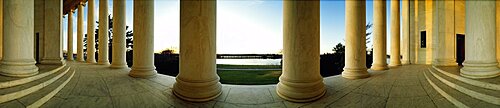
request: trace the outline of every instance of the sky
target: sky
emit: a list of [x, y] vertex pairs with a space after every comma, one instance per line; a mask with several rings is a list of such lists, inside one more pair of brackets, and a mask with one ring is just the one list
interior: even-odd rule
[[[259, 54], [280, 53], [282, 49], [283, 25], [282, 1], [278, 0], [217, 0], [217, 54], [237, 54], [241, 53], [248, 54]], [[154, 52], [160, 52], [166, 49], [173, 49], [177, 52], [179, 48], [180, 16], [180, 4], [178, 0], [155, 0], [154, 36], [155, 40], [154, 45]], [[345, 1], [335, 1], [327, 0], [320, 2], [320, 54], [327, 53], [332, 53], [333, 47], [339, 43], [345, 44]], [[127, 30], [132, 30], [133, 26], [133, 0], [127, 0], [126, 17], [126, 24], [131, 27]], [[390, 1], [388, 1], [386, 6], [387, 18], [387, 55], [390, 51]], [[366, 1], [366, 22], [373, 23], [373, 1]], [[63, 21], [63, 33], [64, 41], [63, 49], [66, 51], [67, 43], [68, 22], [66, 14]], [[76, 10], [73, 16], [74, 53], [76, 53], [77, 12]], [[84, 8], [84, 34], [86, 34], [87, 24], [87, 12], [88, 8], [86, 5]], [[98, 16], [99, 0], [96, 0], [95, 9], [96, 7], [95, 19], [98, 20]], [[109, 0], [108, 8], [109, 14], [112, 14], [113, 2]], [[372, 42], [366, 45], [371, 49]], [[367, 32], [373, 32], [369, 28]]]

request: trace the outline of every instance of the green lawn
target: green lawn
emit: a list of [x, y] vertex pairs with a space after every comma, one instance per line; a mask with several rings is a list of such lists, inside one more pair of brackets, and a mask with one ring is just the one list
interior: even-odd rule
[[235, 69], [281, 69], [281, 66], [279, 65], [229, 65], [221, 64], [217, 64], [217, 68]]
[[[281, 74], [281, 70], [218, 70], [217, 72], [220, 78], [220, 82], [224, 84], [228, 84], [247, 85], [258, 85], [271, 84], [275, 84], [279, 82], [279, 77]], [[278, 65], [217, 65], [217, 68], [236, 69], [279, 69], [282, 68]]]
[[237, 70], [239, 71], [227, 70], [223, 71], [219, 71], [217, 72], [220, 78], [220, 82], [226, 84], [248, 85], [256, 85], [271, 84], [275, 84], [279, 82], [278, 79], [281, 74], [281, 71], [252, 71], [243, 71]]

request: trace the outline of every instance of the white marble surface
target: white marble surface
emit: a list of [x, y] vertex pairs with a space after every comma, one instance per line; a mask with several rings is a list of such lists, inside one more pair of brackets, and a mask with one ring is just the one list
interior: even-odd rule
[[408, 65], [397, 67], [385, 71], [369, 72], [372, 76], [364, 79], [352, 80], [346, 79], [338, 75], [330, 77], [324, 78], [324, 83], [327, 90], [326, 94], [318, 100], [306, 103], [296, 103], [283, 100], [275, 93], [276, 85], [222, 85], [222, 94], [217, 98], [211, 101], [197, 103], [184, 101], [176, 97], [172, 94], [172, 88], [175, 81], [175, 77], [163, 75], [158, 75], [155, 77], [146, 79], [138, 78], [132, 78], [127, 75], [130, 69], [111, 69], [105, 66], [82, 63], [69, 62], [68, 65], [77, 70], [72, 80], [53, 98], [41, 107], [218, 107], [280, 107], [367, 107], [455, 107], [435, 91], [428, 83], [422, 73], [430, 66], [422, 65]]

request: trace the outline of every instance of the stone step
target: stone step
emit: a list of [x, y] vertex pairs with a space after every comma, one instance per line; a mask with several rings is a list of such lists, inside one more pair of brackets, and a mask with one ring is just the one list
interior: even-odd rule
[[439, 67], [433, 66], [433, 68], [442, 74], [462, 82], [475, 86], [489, 89], [494, 90], [500, 90], [500, 77], [484, 79], [471, 79], [464, 77], [460, 75], [460, 67]]
[[0, 89], [5, 88], [12, 87], [28, 83], [45, 77], [57, 72], [65, 67], [66, 65], [59, 66], [43, 65], [38, 65], [40, 73], [34, 76], [22, 78], [16, 78], [4, 76], [0, 76]]
[[24, 84], [12, 87], [0, 89], [0, 103], [2, 103], [21, 98], [22, 97], [38, 91], [51, 84], [56, 81], [67, 73], [69, 73], [68, 72], [70, 68], [65, 66], [64, 68], [56, 72], [55, 73], [31, 82]]
[[42, 89], [29, 95], [23, 97], [16, 100], [26, 106], [28, 108], [37, 108], [41, 106], [46, 102], [48, 101], [57, 94], [60, 90], [64, 88], [73, 77], [75, 73], [75, 71], [76, 70], [72, 69], [70, 71], [53, 83]]
[[459, 91], [449, 86], [442, 82], [431, 74], [430, 71], [426, 71], [425, 70], [424, 75], [428, 83], [441, 95], [456, 106], [460, 108], [478, 107], [479, 108], [489, 108], [500, 107], [500, 105], [497, 105], [493, 104], [477, 99]]
[[474, 98], [490, 103], [498, 105], [500, 105], [500, 91], [498, 90], [494, 90], [488, 89], [481, 87], [471, 85], [455, 79], [447, 76], [433, 69], [429, 69], [430, 73], [436, 78], [442, 82], [450, 87], [454, 88], [454, 89], [466, 94]]

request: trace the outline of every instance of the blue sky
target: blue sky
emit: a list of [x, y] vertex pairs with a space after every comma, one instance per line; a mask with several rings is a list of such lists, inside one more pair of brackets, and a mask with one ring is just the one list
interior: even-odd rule
[[[282, 27], [283, 23], [282, 18], [282, 1], [274, 0], [219, 0], [217, 3], [217, 53], [278, 53], [282, 48]], [[179, 47], [179, 0], [155, 0], [155, 53], [165, 49], [173, 49], [177, 50]], [[332, 48], [338, 43], [344, 44], [345, 34], [345, 1], [328, 1], [321, 1], [320, 9], [320, 25], [321, 49], [320, 53], [326, 53], [331, 52]], [[132, 20], [133, 16], [133, 0], [127, 0], [127, 25], [132, 27], [129, 28], [131, 31], [133, 24]], [[387, 53], [390, 53], [390, 11], [390, 0], [387, 3]], [[373, 6], [372, 1], [367, 1], [366, 8], [366, 18], [367, 22], [373, 22]], [[66, 49], [67, 27], [67, 16], [63, 20], [64, 49]], [[84, 7], [84, 34], [86, 33], [87, 17], [87, 7]], [[73, 17], [75, 42], [76, 43], [76, 12]], [[95, 19], [98, 20], [98, 8], [99, 0], [96, 0], [96, 12]], [[109, 13], [112, 14], [112, 0], [109, 0]], [[370, 42], [367, 46], [371, 46]]]

